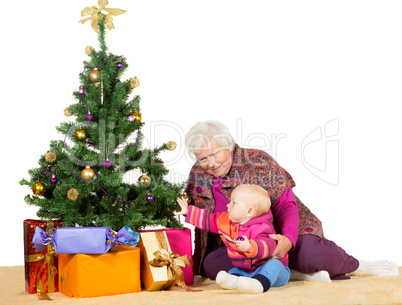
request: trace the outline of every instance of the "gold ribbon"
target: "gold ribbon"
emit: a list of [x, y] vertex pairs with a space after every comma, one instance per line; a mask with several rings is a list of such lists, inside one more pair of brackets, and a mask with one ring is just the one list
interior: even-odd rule
[[[124, 14], [126, 11], [116, 8], [105, 8], [108, 4], [108, 0], [98, 0], [98, 7], [94, 6], [90, 7], [85, 7], [81, 12], [81, 17], [91, 16], [78, 21], [83, 24], [87, 21], [91, 20], [91, 26], [95, 32], [99, 33], [99, 21], [105, 18], [105, 22], [107, 29], [111, 30], [115, 28], [113, 22], [113, 16], [118, 16]], [[109, 14], [103, 15], [102, 10], [107, 12]]]
[[[50, 243], [47, 247], [47, 254], [41, 254], [25, 255], [25, 261], [29, 263], [30, 262], [34, 262], [44, 260], [39, 268], [37, 272], [37, 278], [36, 283], [38, 298], [41, 300], [53, 300], [46, 294], [46, 286], [44, 283], [48, 283], [48, 292], [55, 292], [54, 278], [57, 273], [57, 269], [54, 265], [54, 259], [56, 255], [54, 247]], [[41, 280], [40, 273], [44, 270], [46, 265], [48, 266], [47, 278], [45, 279], [43, 284]], [[54, 230], [54, 222], [47, 222], [47, 232], [50, 236]]]
[[160, 249], [152, 254], [156, 257], [148, 262], [152, 266], [160, 267], [167, 266], [169, 280], [174, 280], [175, 282], [171, 287], [171, 288], [176, 284], [181, 287], [187, 291], [196, 291], [185, 285], [184, 279], [184, 273], [181, 268], [186, 266], [193, 265], [188, 255], [180, 256], [179, 254], [168, 251], [167, 241], [163, 232], [158, 232], [155, 233], [157, 239], [158, 245]]

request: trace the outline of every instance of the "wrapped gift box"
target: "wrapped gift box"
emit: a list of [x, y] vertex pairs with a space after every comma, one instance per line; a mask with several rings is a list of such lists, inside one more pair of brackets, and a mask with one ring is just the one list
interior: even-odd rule
[[78, 298], [85, 297], [93, 297], [129, 293], [137, 292], [141, 291], [140, 272], [140, 248], [118, 245], [105, 254], [59, 254], [59, 291], [65, 295]]
[[[166, 229], [165, 231], [170, 245], [171, 251], [180, 255], [181, 256], [185, 255], [189, 255], [191, 261], [193, 261], [192, 254], [192, 244], [191, 231], [188, 227], [182, 230], [178, 229]], [[182, 268], [184, 275], [184, 281], [186, 285], [194, 285], [194, 279], [193, 264]]]
[[23, 221], [24, 243], [25, 278], [25, 290], [29, 293], [37, 293], [37, 284], [42, 285], [42, 292], [53, 292], [58, 291], [58, 282], [57, 269], [58, 265], [57, 256], [55, 255], [53, 247], [50, 245], [40, 252], [36, 252], [34, 247], [31, 241], [33, 237], [36, 227], [39, 227], [51, 234], [54, 229], [62, 227], [62, 221], [41, 220], [27, 219]]
[[56, 229], [53, 234], [49, 234], [37, 226], [33, 239], [34, 247], [39, 251], [46, 247], [49, 244], [53, 245], [57, 254], [103, 254], [105, 253], [118, 244], [132, 246], [136, 246], [138, 242], [139, 234], [131, 230], [128, 226], [125, 226], [117, 232], [113, 231], [110, 227], [67, 227]]
[[[169, 229], [165, 230], [140, 231], [140, 240], [138, 245], [141, 250], [141, 279], [144, 289], [148, 291], [167, 290], [172, 288], [176, 283], [177, 279], [173, 275], [168, 266], [154, 266], [149, 264], [149, 261], [153, 260], [158, 250], [163, 249], [170, 253], [176, 253], [181, 256], [188, 254], [191, 263], [191, 233], [190, 229], [182, 230]], [[186, 270], [186, 275], [189, 285], [194, 283], [192, 266], [181, 267], [183, 271], [189, 267], [192, 267]]]

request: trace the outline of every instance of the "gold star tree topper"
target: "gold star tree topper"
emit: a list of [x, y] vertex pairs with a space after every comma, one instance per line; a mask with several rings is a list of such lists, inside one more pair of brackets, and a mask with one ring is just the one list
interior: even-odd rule
[[[83, 24], [87, 21], [91, 20], [91, 25], [94, 31], [98, 33], [99, 31], [99, 21], [105, 18], [105, 21], [107, 29], [111, 30], [115, 28], [112, 21], [114, 16], [118, 16], [123, 14], [127, 11], [122, 10], [118, 8], [105, 8], [108, 4], [108, 0], [98, 0], [98, 7], [94, 6], [90, 7], [85, 7], [81, 12], [81, 17], [91, 16], [78, 21]], [[108, 12], [106, 14], [102, 13], [102, 11]]]

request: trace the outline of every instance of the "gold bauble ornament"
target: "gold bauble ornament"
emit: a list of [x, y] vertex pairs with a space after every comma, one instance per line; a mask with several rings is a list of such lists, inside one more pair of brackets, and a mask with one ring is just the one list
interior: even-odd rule
[[86, 181], [88, 181], [95, 177], [95, 173], [89, 166], [85, 166], [87, 167], [83, 170], [82, 170], [81, 174], [81, 178]]
[[141, 122], [142, 117], [141, 114], [136, 111], [130, 116], [133, 116], [135, 119], [136, 120]]
[[140, 178], [139, 180], [141, 184], [145, 185], [146, 186], [150, 184], [151, 183], [151, 179], [145, 174], [143, 174]]
[[172, 141], [169, 141], [167, 144], [167, 148], [171, 151], [175, 150], [177, 146], [176, 142]]
[[101, 74], [100, 72], [96, 67], [89, 75], [90, 80], [94, 83], [96, 83], [100, 81], [101, 79]]
[[81, 128], [77, 130], [76, 131], [74, 135], [74, 136], [77, 141], [81, 141], [81, 142], [86, 140], [88, 136], [87, 137], [87, 132], [83, 129]]
[[189, 202], [190, 201], [190, 197], [185, 191], [182, 196], [182, 198], [183, 198]]
[[79, 193], [76, 189], [73, 188], [71, 189], [67, 192], [67, 196], [69, 199], [74, 201], [77, 200]]
[[32, 189], [33, 193], [38, 196], [42, 196], [45, 193], [46, 189], [44, 185], [40, 181], [33, 183]]
[[137, 77], [135, 77], [130, 80], [130, 84], [132, 88], [138, 88], [136, 87], [140, 86], [140, 82]]
[[70, 117], [72, 115], [68, 107], [64, 109], [64, 114], [66, 117]]
[[56, 154], [53, 152], [48, 152], [47, 154], [46, 152], [45, 159], [46, 161], [50, 163], [54, 162], [56, 159]]
[[85, 49], [85, 53], [88, 55], [90, 55], [95, 49], [91, 46], [87, 46]]

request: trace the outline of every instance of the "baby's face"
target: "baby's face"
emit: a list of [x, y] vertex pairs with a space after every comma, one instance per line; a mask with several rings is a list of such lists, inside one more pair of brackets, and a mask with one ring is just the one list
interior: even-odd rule
[[248, 221], [250, 219], [246, 215], [249, 208], [248, 201], [249, 200], [248, 195], [248, 191], [244, 190], [236, 191], [235, 189], [232, 194], [230, 203], [227, 205], [229, 217], [229, 219], [233, 222], [242, 224]]

